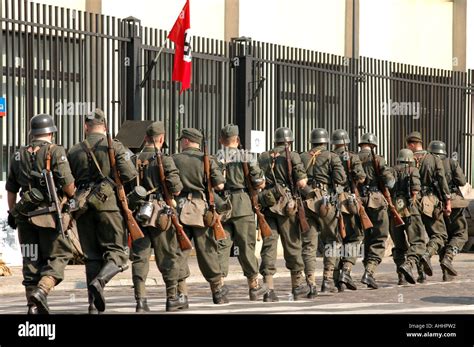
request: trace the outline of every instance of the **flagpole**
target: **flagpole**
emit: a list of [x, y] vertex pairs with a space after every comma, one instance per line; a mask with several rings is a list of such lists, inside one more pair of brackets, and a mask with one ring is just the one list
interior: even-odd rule
[[146, 71], [143, 79], [140, 84], [140, 86], [142, 89], [145, 85], [145, 84], [150, 77], [151, 75], [151, 73], [159, 58], [162, 52], [165, 47], [165, 44], [168, 39], [168, 37], [165, 42], [163, 44], [158, 52], [155, 57], [150, 64], [147, 71]]

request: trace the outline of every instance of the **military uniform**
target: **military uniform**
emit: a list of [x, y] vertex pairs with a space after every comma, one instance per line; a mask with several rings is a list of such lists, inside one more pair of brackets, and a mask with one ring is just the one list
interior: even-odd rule
[[[132, 277], [134, 285], [135, 298], [137, 302], [137, 312], [149, 311], [146, 296], [145, 282], [149, 271], [149, 258], [153, 249], [156, 264], [162, 275], [166, 287], [167, 297], [166, 310], [171, 311], [186, 308], [186, 297], [178, 298], [177, 291], [179, 276], [179, 268], [178, 255], [179, 251], [176, 233], [170, 222], [167, 227], [164, 231], [159, 223], [142, 223], [141, 228], [145, 237], [133, 241], [131, 254], [132, 266]], [[139, 174], [137, 183], [148, 192], [153, 192], [144, 199], [155, 204], [155, 208], [164, 208], [165, 203], [162, 191], [158, 165], [156, 158], [156, 151], [161, 151], [153, 145], [154, 136], [165, 134], [164, 124], [160, 122], [155, 122], [146, 129], [147, 141], [142, 151], [136, 156], [135, 163]], [[174, 195], [180, 192], [183, 187], [176, 167], [172, 158], [168, 156], [162, 156], [162, 162], [167, 186], [169, 193]], [[179, 298], [183, 304], [180, 306]]]
[[[421, 258], [420, 263], [426, 275], [432, 276], [431, 256], [438, 253], [444, 246], [447, 240], [447, 233], [446, 226], [442, 217], [443, 203], [447, 204], [450, 203], [450, 191], [445, 176], [443, 164], [438, 157], [424, 150], [415, 150], [414, 154], [416, 165], [420, 172], [422, 203], [422, 219], [429, 238], [426, 249], [425, 255]], [[407, 143], [422, 142], [421, 135], [417, 132], [413, 132], [407, 138]], [[422, 278], [423, 273], [419, 272]]]
[[[15, 196], [20, 192], [21, 199], [14, 207], [10, 206], [8, 221], [12, 228], [18, 227], [18, 234], [23, 253], [23, 283], [25, 287], [29, 314], [41, 313], [45, 314], [49, 313], [46, 297], [52, 288], [64, 279], [64, 270], [68, 262], [73, 256], [70, 243], [56, 230], [53, 218], [49, 224], [47, 219], [44, 224], [25, 215], [33, 210], [22, 210], [21, 206], [27, 207], [24, 203], [34, 193], [33, 189], [37, 189], [43, 197], [34, 208], [42, 208], [50, 206], [52, 202], [45, 185], [44, 180], [40, 175], [46, 164], [48, 153], [50, 154], [50, 167], [58, 195], [72, 197], [74, 190], [74, 179], [71, 173], [64, 148], [53, 144], [39, 135], [49, 134], [58, 131], [50, 115], [37, 115], [31, 119], [31, 135], [36, 136], [29, 146], [23, 147], [13, 155], [6, 184], [6, 190]], [[40, 217], [51, 217], [49, 214]]]
[[[360, 252], [360, 245], [364, 235], [359, 216], [355, 210], [351, 212], [349, 209], [344, 209], [343, 217], [346, 230], [346, 236], [343, 241], [343, 255], [340, 260], [339, 266], [341, 272], [338, 278], [338, 285], [341, 291], [346, 287], [352, 290], [356, 290], [357, 288], [350, 275], [353, 265], [355, 265], [357, 257]], [[351, 194], [351, 178], [359, 183], [364, 181], [366, 177], [363, 167], [358, 155], [352, 152], [348, 152], [343, 144], [349, 144], [350, 140], [346, 131], [340, 129], [334, 131], [332, 135], [332, 145], [339, 145], [334, 148], [334, 153], [338, 155], [341, 160], [346, 173], [347, 179], [344, 185], [344, 192], [349, 195]], [[344, 201], [346, 206], [353, 205], [355, 206], [355, 202], [350, 197]], [[351, 170], [349, 171], [349, 160]]]
[[[263, 294], [263, 289], [258, 283], [258, 261], [255, 255], [256, 233], [255, 217], [247, 186], [246, 178], [244, 172], [242, 161], [246, 161], [249, 168], [250, 179], [254, 189], [260, 184], [264, 182], [263, 173], [260, 168], [256, 159], [252, 160], [245, 152], [233, 147], [224, 146], [224, 149], [216, 156], [219, 166], [226, 180], [224, 190], [224, 194], [230, 198], [230, 203], [232, 207], [230, 217], [222, 224], [228, 235], [227, 238], [219, 241], [219, 256], [224, 278], [228, 274], [230, 249], [233, 241], [234, 247], [234, 254], [237, 256], [245, 277], [247, 277], [249, 288], [249, 296], [252, 301], [257, 300], [259, 295]], [[238, 127], [232, 124], [225, 127], [221, 131], [221, 140], [225, 140], [239, 135]]]
[[[199, 267], [204, 277], [210, 284], [214, 303], [218, 304], [227, 302], [226, 294], [228, 293], [227, 287], [223, 285], [221, 267], [219, 263], [217, 242], [214, 237], [212, 228], [206, 227], [203, 222], [203, 215], [208, 207], [205, 198], [205, 191], [207, 188], [205, 184], [204, 159], [204, 154], [199, 148], [189, 147], [172, 156], [179, 171], [183, 187], [178, 203], [180, 210], [180, 219], [188, 236], [193, 239], [196, 250], [196, 254]], [[215, 187], [226, 182], [215, 161], [211, 159], [210, 164], [211, 184]], [[184, 128], [179, 140], [186, 139], [195, 143], [200, 144], [203, 138], [202, 134], [197, 129], [189, 128]], [[180, 259], [180, 278], [187, 277], [189, 270], [187, 263], [190, 251], [185, 251]]]
[[413, 153], [408, 149], [401, 149], [398, 160], [399, 164], [393, 167], [393, 172], [396, 178], [396, 182], [392, 192], [392, 196], [393, 202], [405, 224], [396, 228], [393, 224], [391, 224], [390, 233], [394, 246], [392, 249], [392, 256], [397, 269], [398, 278], [399, 280], [398, 284], [402, 285], [408, 282], [415, 284], [416, 280], [412, 272], [418, 268], [419, 261], [426, 251], [426, 247], [424, 236], [426, 232], [422, 221], [420, 207], [420, 197], [421, 184], [419, 171], [414, 164]]
[[379, 188], [379, 179], [388, 188], [392, 188], [395, 183], [395, 180], [392, 173], [389, 169], [384, 158], [375, 154], [380, 169], [381, 177], [378, 177], [375, 171], [373, 163], [373, 157], [370, 148], [363, 145], [377, 146], [377, 138], [372, 134], [368, 133], [363, 135], [358, 145], [362, 147], [358, 154], [364, 170], [366, 174], [366, 179], [361, 191], [362, 200], [365, 205], [367, 214], [374, 227], [364, 231], [364, 258], [365, 272], [360, 282], [366, 284], [369, 288], [377, 289], [378, 285], [375, 280], [374, 276], [376, 268], [381, 262], [385, 252], [385, 243], [389, 235], [389, 218], [387, 208], [388, 204]]
[[443, 163], [447, 182], [450, 189], [453, 200], [453, 206], [451, 216], [444, 215], [444, 220], [446, 225], [448, 237], [447, 243], [439, 252], [441, 266], [443, 270], [443, 280], [448, 281], [452, 279], [452, 276], [456, 276], [457, 272], [452, 265], [454, 258], [464, 246], [468, 239], [468, 234], [467, 221], [464, 215], [464, 206], [469, 204], [463, 199], [458, 187], [464, 186], [467, 182], [466, 178], [457, 160], [447, 157], [445, 142], [437, 141], [433, 141], [429, 146], [429, 152], [439, 155]]
[[[288, 174], [287, 157], [284, 143], [293, 142], [293, 136], [289, 128], [278, 128], [275, 133], [275, 142], [277, 146], [270, 151], [262, 153], [259, 158], [259, 164], [263, 171], [266, 178], [266, 191], [270, 190], [274, 192], [279, 203], [275, 206], [264, 208], [265, 217], [272, 231], [272, 236], [264, 238], [261, 253], [261, 260], [260, 271], [269, 290], [263, 297], [266, 302], [278, 301], [273, 284], [273, 276], [276, 272], [277, 244], [280, 235], [284, 251], [286, 266], [291, 272], [292, 280], [292, 290], [294, 299], [305, 297], [308, 293], [302, 273], [304, 266], [302, 255], [301, 233], [295, 214], [289, 211], [294, 209], [293, 202], [287, 197], [291, 194], [289, 188], [290, 184]], [[292, 167], [292, 175], [295, 182], [308, 179], [299, 154], [295, 152], [290, 152]]]
[[[85, 256], [86, 273], [89, 295], [89, 302], [94, 304], [99, 311], [105, 311], [105, 301], [103, 297], [103, 289], [106, 283], [125, 268], [128, 256], [126, 248], [126, 227], [118, 205], [115, 189], [111, 189], [108, 193], [106, 200], [92, 208], [89, 203], [88, 209], [77, 220], [77, 224], [80, 242]], [[68, 158], [71, 164], [71, 169], [78, 185], [78, 195], [92, 187], [92, 191], [103, 186], [107, 179], [114, 180], [109, 162], [107, 136], [100, 132], [91, 132], [86, 136], [86, 140], [73, 146], [68, 153]], [[129, 182], [137, 176], [137, 172], [130, 159], [130, 155], [121, 143], [115, 140], [112, 144], [115, 152], [116, 165], [123, 183]], [[86, 124], [97, 126], [105, 124], [105, 116], [102, 111], [97, 109], [86, 117]], [[90, 304], [89, 311], [93, 313], [93, 308]]]
[[308, 176], [308, 184], [314, 192], [306, 199], [306, 214], [311, 228], [309, 232], [302, 234], [303, 256], [307, 281], [310, 286], [315, 285], [316, 253], [318, 242], [318, 230], [324, 247], [323, 260], [324, 271], [323, 272], [323, 281], [321, 291], [326, 292], [334, 290], [334, 286], [331, 281], [337, 258], [335, 255], [340, 248], [341, 244], [341, 239], [338, 232], [337, 220], [335, 210], [331, 203], [331, 199], [335, 194], [335, 186], [344, 184], [348, 180], [340, 159], [335, 153], [330, 152], [327, 148], [329, 137], [325, 129], [314, 129], [311, 134], [311, 141], [313, 148], [309, 151], [300, 155]]

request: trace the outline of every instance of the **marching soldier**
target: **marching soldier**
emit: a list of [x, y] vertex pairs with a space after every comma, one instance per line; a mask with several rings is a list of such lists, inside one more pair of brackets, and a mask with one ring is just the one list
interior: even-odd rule
[[301, 157], [308, 176], [308, 185], [313, 191], [306, 200], [308, 221], [311, 227], [310, 231], [302, 234], [303, 256], [306, 278], [310, 289], [309, 298], [315, 297], [316, 292], [315, 281], [316, 259], [316, 251], [318, 244], [318, 228], [324, 246], [323, 263], [324, 268], [321, 292], [332, 292], [336, 291], [332, 278], [337, 258], [334, 256], [341, 245], [341, 240], [338, 231], [336, 214], [330, 198], [335, 195], [337, 185], [345, 184], [347, 177], [339, 157], [327, 149], [329, 138], [328, 132], [321, 128], [317, 128], [312, 131], [310, 136], [311, 150], [302, 154]]
[[[23, 253], [23, 285], [25, 286], [28, 309], [28, 314], [49, 314], [47, 297], [51, 290], [64, 279], [64, 270], [69, 260], [73, 257], [72, 250], [68, 241], [58, 230], [58, 225], [52, 214], [45, 214], [29, 218], [29, 213], [40, 208], [47, 208], [54, 204], [54, 193], [61, 197], [72, 198], [75, 190], [74, 179], [63, 147], [52, 143], [54, 134], [57, 130], [52, 117], [46, 114], [42, 114], [32, 117], [30, 122], [32, 141], [28, 146], [22, 147], [12, 156], [6, 187], [8, 194], [8, 225], [14, 229], [18, 228], [18, 234]], [[47, 175], [51, 174], [55, 187], [58, 191], [48, 191], [47, 179], [42, 172]], [[20, 201], [16, 203], [18, 191], [20, 194]]]
[[464, 208], [468, 206], [469, 201], [464, 200], [458, 188], [464, 186], [467, 182], [466, 178], [457, 160], [447, 157], [446, 144], [441, 141], [432, 141], [429, 145], [428, 150], [432, 153], [439, 156], [443, 163], [447, 182], [451, 191], [452, 203], [452, 213], [448, 216], [444, 215], [444, 220], [446, 224], [448, 236], [448, 240], [445, 246], [439, 251], [440, 259], [440, 263], [443, 273], [443, 281], [451, 281], [453, 276], [457, 276], [457, 272], [452, 263], [455, 257], [461, 250], [468, 239], [468, 234], [467, 221], [464, 215]]
[[[383, 157], [376, 155], [373, 157], [372, 152], [378, 145], [377, 137], [371, 133], [367, 133], [362, 136], [358, 145], [360, 148], [358, 155], [361, 161], [366, 177], [362, 191], [362, 198], [367, 208], [367, 214], [374, 227], [364, 231], [364, 261], [365, 270], [361, 282], [373, 289], [378, 289], [378, 285], [374, 276], [376, 268], [381, 262], [385, 252], [385, 243], [389, 235], [389, 219], [387, 206], [387, 202], [379, 188], [379, 179], [388, 188], [394, 188], [395, 180]], [[375, 171], [374, 164], [375, 159], [380, 169], [381, 177], [379, 177]]]
[[248, 190], [242, 161], [246, 160], [249, 166], [250, 180], [253, 184], [253, 188], [258, 190], [264, 187], [265, 183], [262, 172], [258, 164], [257, 160], [249, 160], [248, 155], [238, 149], [240, 143], [238, 126], [230, 124], [226, 126], [221, 130], [220, 137], [220, 143], [224, 146], [223, 155], [219, 155], [218, 162], [219, 166], [226, 180], [224, 193], [229, 195], [232, 208], [230, 218], [223, 222], [223, 226], [229, 236], [219, 243], [219, 250], [220, 262], [223, 269], [224, 277], [228, 273], [230, 250], [233, 241], [237, 256], [248, 282], [249, 290], [249, 297], [251, 301], [256, 301], [259, 297], [265, 293], [265, 288], [258, 283], [258, 262], [255, 255], [256, 231], [255, 218]]
[[[68, 154], [72, 172], [76, 180], [78, 188], [77, 194], [80, 207], [82, 198], [87, 201], [87, 211], [83, 212], [77, 219], [77, 225], [80, 242], [84, 253], [89, 300], [89, 314], [105, 311], [104, 287], [114, 276], [127, 268], [126, 227], [118, 205], [113, 176], [108, 154], [106, 118], [102, 110], [97, 109], [86, 116], [84, 126], [86, 139], [72, 147]], [[137, 172], [130, 159], [129, 153], [119, 141], [114, 141], [113, 146], [117, 168], [124, 184], [137, 177]]]
[[351, 270], [356, 261], [363, 235], [360, 219], [357, 215], [356, 201], [351, 192], [351, 180], [355, 180], [356, 184], [362, 184], [367, 178], [358, 155], [347, 150], [347, 146], [350, 142], [348, 134], [344, 129], [338, 129], [333, 132], [331, 140], [334, 149], [334, 153], [339, 156], [343, 164], [346, 173], [347, 179], [344, 185], [344, 193], [346, 193], [342, 206], [344, 210], [343, 217], [346, 230], [346, 236], [343, 241], [343, 255], [340, 260], [339, 266], [340, 272], [338, 279], [338, 287], [342, 292], [346, 286], [350, 290], [358, 289], [351, 277]]
[[439, 253], [445, 245], [448, 237], [445, 223], [442, 217], [443, 211], [448, 217], [451, 213], [451, 197], [449, 188], [446, 180], [444, 167], [441, 159], [423, 149], [422, 138], [420, 132], [412, 132], [407, 137], [406, 141], [408, 149], [412, 150], [414, 154], [416, 165], [420, 172], [421, 183], [422, 207], [422, 219], [429, 238], [427, 245], [425, 254], [420, 259], [421, 270], [420, 275], [420, 281], [424, 282], [424, 274], [432, 277], [433, 271], [431, 261], [432, 256]]
[[[162, 274], [166, 289], [166, 311], [175, 311], [188, 308], [187, 296], [179, 296], [177, 291], [179, 275], [178, 248], [176, 233], [168, 218], [161, 219], [160, 217], [156, 217], [154, 222], [145, 220], [141, 223], [145, 237], [134, 241], [132, 245], [132, 274], [136, 303], [136, 312], [150, 312], [147, 302], [145, 284], [149, 269], [149, 261], [152, 249], [154, 251], [155, 259], [158, 268]], [[165, 144], [165, 128], [163, 122], [154, 122], [146, 129], [145, 144], [143, 150], [137, 155], [136, 164], [139, 174], [137, 180], [138, 186], [142, 186], [149, 194], [145, 199], [157, 210], [161, 209], [165, 214], [166, 205], [161, 187], [159, 168], [157, 162], [157, 151], [161, 151]], [[178, 171], [172, 158], [167, 156], [162, 156], [163, 167], [168, 191], [175, 196], [179, 195], [183, 187]], [[138, 214], [136, 220], [141, 220]]]
[[[178, 202], [180, 210], [180, 219], [188, 236], [194, 240], [199, 268], [204, 277], [210, 284], [214, 304], [221, 304], [228, 303], [227, 295], [229, 291], [224, 283], [218, 256], [218, 245], [211, 228], [205, 226], [203, 217], [207, 209], [207, 204], [205, 195], [206, 185], [205, 187], [204, 154], [199, 147], [203, 140], [203, 135], [199, 130], [192, 128], [183, 128], [179, 139], [181, 151], [172, 156], [179, 171], [183, 187]], [[216, 190], [223, 190], [225, 181], [215, 161], [211, 159], [210, 166], [212, 186]], [[190, 251], [183, 251], [180, 260], [180, 279], [189, 276], [189, 269], [187, 263]], [[185, 282], [181, 281], [177, 290], [186, 290]]]
[[[287, 268], [291, 271], [292, 292], [294, 300], [305, 298], [309, 293], [303, 276], [304, 264], [302, 256], [302, 246], [299, 226], [296, 216], [296, 205], [289, 188], [294, 183], [290, 181], [287, 159], [286, 148], [294, 142], [292, 131], [288, 128], [278, 128], [275, 132], [275, 146], [272, 150], [262, 153], [259, 158], [259, 163], [266, 178], [266, 187], [263, 193], [267, 201], [271, 200], [278, 201], [274, 206], [266, 206], [264, 211], [266, 220], [271, 228], [272, 236], [264, 238], [261, 253], [260, 273], [264, 276], [264, 281], [268, 289], [263, 298], [263, 302], [275, 302], [279, 300], [274, 291], [273, 276], [276, 272], [276, 264], [278, 237], [281, 236], [281, 240], [284, 250], [284, 256]], [[307, 183], [307, 176], [298, 153], [291, 151], [290, 156], [292, 171], [292, 176], [298, 189], [304, 189]], [[268, 199], [268, 194], [273, 195], [273, 199]]]
[[392, 223], [390, 233], [394, 246], [392, 249], [392, 254], [394, 262], [397, 268], [398, 282], [399, 285], [404, 285], [408, 282], [412, 284], [417, 284], [413, 273], [418, 267], [419, 262], [426, 250], [426, 247], [424, 238], [425, 232], [420, 210], [420, 196], [421, 184], [419, 171], [416, 167], [413, 152], [408, 149], [401, 149], [397, 159], [398, 164], [393, 169], [396, 178], [396, 182], [393, 188], [393, 200], [396, 207], [405, 224], [405, 225], [397, 227]]

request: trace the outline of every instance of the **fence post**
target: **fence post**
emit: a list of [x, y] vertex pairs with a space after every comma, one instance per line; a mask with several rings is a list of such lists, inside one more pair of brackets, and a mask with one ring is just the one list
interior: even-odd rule
[[234, 90], [235, 95], [234, 104], [234, 111], [236, 123], [239, 127], [240, 139], [246, 150], [251, 150], [251, 140], [250, 136], [252, 127], [253, 113], [252, 93], [253, 69], [253, 61], [254, 59], [252, 53], [251, 39], [246, 37], [231, 38], [231, 67], [235, 69]]
[[125, 71], [126, 69], [126, 81], [125, 120], [141, 120], [142, 110], [142, 97], [141, 88], [139, 85], [141, 81], [140, 64], [141, 43], [140, 28], [141, 28], [139, 19], [132, 17], [128, 17], [124, 19], [124, 33], [126, 37], [130, 39], [126, 44]]

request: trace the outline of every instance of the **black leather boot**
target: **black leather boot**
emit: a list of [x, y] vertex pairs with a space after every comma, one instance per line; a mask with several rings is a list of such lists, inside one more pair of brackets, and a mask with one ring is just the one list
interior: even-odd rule
[[105, 305], [104, 288], [107, 283], [116, 275], [120, 272], [124, 271], [127, 267], [120, 267], [112, 262], [107, 262], [102, 268], [96, 278], [92, 280], [88, 287], [93, 297], [93, 302], [95, 306], [99, 312], [105, 312]]
[[406, 261], [399, 267], [399, 270], [401, 274], [402, 274], [407, 282], [412, 284], [416, 284], [415, 276], [414, 276], [413, 272], [414, 268], [414, 264], [412, 262]]
[[293, 288], [292, 289], [293, 300], [297, 301], [298, 300], [303, 299], [308, 297], [309, 291], [308, 287], [306, 284], [302, 284], [297, 287]]
[[47, 295], [46, 291], [41, 288], [36, 288], [31, 294], [31, 302], [32, 302], [34, 306], [36, 306], [38, 314], [49, 314], [49, 307], [47, 301]]
[[349, 289], [352, 290], [357, 290], [357, 287], [352, 279], [350, 274], [350, 270], [346, 269], [343, 268], [340, 273], [339, 280], [339, 291], [343, 291], [344, 289], [341, 290], [341, 288], [344, 288], [343, 285]]
[[324, 293], [334, 293], [338, 291], [334, 284], [334, 281], [330, 279], [326, 278], [323, 278], [322, 284], [321, 287], [321, 292]]
[[398, 278], [398, 285], [407, 285], [408, 283], [406, 279], [405, 278], [404, 274], [400, 272], [397, 272]]
[[361, 283], [365, 284], [370, 288], [374, 289], [378, 289], [378, 285], [375, 279], [372, 274], [367, 271], [365, 271], [361, 279]]
[[420, 260], [420, 264], [422, 265], [424, 273], [429, 276], [432, 276], [433, 274], [433, 269], [431, 263], [431, 256], [429, 253], [425, 253], [421, 258]]
[[136, 311], [137, 313], [141, 313], [150, 312], [150, 309], [147, 303], [147, 299], [145, 298], [141, 298], [136, 300]]
[[279, 299], [274, 290], [275, 289], [270, 289], [264, 294], [263, 298], [263, 302], [278, 302], [279, 300]]
[[452, 260], [452, 254], [448, 253], [446, 253], [440, 263], [440, 265], [444, 273], [445, 272], [451, 276], [457, 276], [458, 274], [456, 270], [453, 265]]
[[228, 287], [225, 285], [221, 285], [221, 282], [218, 282], [218, 284], [211, 284], [211, 288], [213, 300], [214, 305], [215, 304], [224, 304], [229, 303], [229, 299], [228, 301], [227, 295], [229, 292]]

